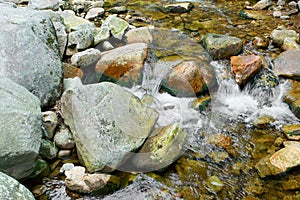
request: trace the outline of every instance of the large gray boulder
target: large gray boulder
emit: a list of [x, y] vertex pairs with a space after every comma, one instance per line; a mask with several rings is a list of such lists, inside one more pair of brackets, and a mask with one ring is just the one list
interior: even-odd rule
[[99, 171], [105, 168], [108, 170], [115, 169], [125, 161], [130, 153], [140, 147], [148, 136], [159, 115], [153, 110], [144, 106], [139, 99], [123, 88], [115, 84], [107, 82], [103, 82], [98, 84], [83, 85], [78, 77], [65, 82], [66, 89], [62, 96], [62, 112], [65, 118], [65, 122], [70, 128], [73, 134], [76, 144], [76, 148], [83, 163], [89, 172]]
[[60, 54], [54, 27], [50, 19], [48, 14], [40, 11], [36, 11], [24, 8], [12, 8], [0, 5], [0, 26], [5, 28], [0, 29], [0, 55], [1, 59], [0, 66], [0, 77], [8, 77], [26, 88], [40, 99], [42, 106], [48, 106], [53, 105], [60, 95], [62, 90], [62, 64], [60, 58]]
[[23, 87], [6, 78], [2, 78], [0, 81], [0, 122], [0, 170], [9, 175], [17, 179], [25, 178], [31, 174], [35, 165], [36, 160], [39, 154], [39, 149], [41, 144], [42, 132], [41, 125], [42, 127], [42, 114], [39, 105], [39, 100], [32, 94]]
[[19, 183], [19, 182], [7, 175], [1, 172], [0, 173], [0, 199], [5, 200], [33, 200], [35, 199], [31, 192], [24, 186]]

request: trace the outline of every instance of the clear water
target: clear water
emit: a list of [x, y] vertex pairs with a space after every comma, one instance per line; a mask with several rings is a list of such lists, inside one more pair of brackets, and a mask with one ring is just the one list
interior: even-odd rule
[[[188, 131], [189, 135], [185, 154], [177, 161], [162, 172], [155, 172], [155, 176], [159, 177], [161, 182], [181, 193], [182, 199], [296, 199], [297, 190], [283, 190], [282, 187], [286, 184], [290, 184], [288, 180], [300, 180], [298, 169], [278, 177], [270, 177], [262, 180], [255, 169], [255, 162], [278, 149], [273, 146], [276, 137], [283, 137], [279, 131], [281, 126], [288, 123], [299, 123], [299, 119], [295, 117], [286, 104], [281, 101], [289, 86], [287, 82], [282, 82], [275, 88], [266, 93], [258, 88], [253, 89], [247, 88], [242, 89], [238, 86], [233, 78], [228, 61], [214, 61], [210, 63], [215, 68], [218, 85], [217, 91], [209, 91], [212, 101], [208, 110], [199, 112], [192, 108], [191, 103], [195, 98], [178, 98], [165, 93], [160, 93], [160, 84], [162, 80], [175, 64], [156, 59], [148, 61], [144, 68], [143, 82], [141, 86], [136, 86], [130, 89], [131, 91], [148, 105], [158, 111], [160, 115], [156, 126], [161, 127], [177, 122]], [[148, 1], [132, 0], [127, 2], [129, 10], [133, 11], [132, 15], [153, 19], [143, 25], [151, 24], [161, 27], [169, 27], [183, 30], [188, 34], [193, 33], [194, 40], [200, 43], [201, 36], [209, 32], [221, 33], [239, 37], [245, 39], [251, 39], [255, 36], [262, 36], [285, 22], [278, 19], [256, 21], [252, 23], [237, 16], [237, 14], [245, 1], [213, 1], [191, 0], [195, 5], [196, 9], [189, 13], [180, 16], [180, 22], [176, 21], [177, 14], [166, 15], [158, 12], [158, 8], [161, 4], [172, 3], [168, 1], [162, 1], [158, 0]], [[47, 195], [53, 199], [70, 199], [61, 181], [45, 181], [48, 186]], [[207, 143], [206, 139], [215, 134], [221, 134], [231, 139], [230, 147], [223, 148]], [[218, 176], [223, 183], [223, 190], [217, 193], [210, 190], [205, 181], [211, 176]], [[253, 125], [257, 119], [266, 115], [274, 118], [273, 126], [260, 130]], [[129, 190], [123, 190], [117, 194], [118, 198], [137, 198], [141, 193], [130, 185]], [[277, 49], [269, 49], [262, 52], [251, 48], [251, 53], [264, 55], [267, 60], [272, 60]], [[197, 31], [186, 28], [190, 23], [195, 22], [212, 22], [213, 26], [199, 28]], [[166, 191], [170, 189], [153, 180], [154, 188], [161, 188]], [[81, 199], [102, 199], [100, 195], [81, 196]], [[111, 6], [124, 4], [125, 1], [112, 1]], [[117, 174], [123, 177], [131, 176], [128, 174]], [[226, 159], [220, 159], [224, 154]], [[215, 185], [221, 184], [216, 181]], [[173, 2], [184, 2], [179, 0]], [[149, 188], [149, 184], [144, 187]], [[267, 15], [268, 11], [263, 14]]]

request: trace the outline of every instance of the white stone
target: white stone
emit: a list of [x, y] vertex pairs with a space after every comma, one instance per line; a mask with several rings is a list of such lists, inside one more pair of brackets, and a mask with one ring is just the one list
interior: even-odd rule
[[72, 163], [67, 163], [63, 164], [63, 165], [60, 169], [60, 173], [63, 173], [70, 170], [76, 166]]
[[33, 9], [42, 10], [50, 9], [54, 10], [58, 10], [59, 8], [59, 7], [61, 0], [30, 0], [28, 4], [28, 7]]
[[96, 7], [98, 8], [91, 8], [87, 13], [85, 17], [85, 19], [93, 19], [97, 17], [102, 16], [104, 13], [104, 9], [102, 8]]
[[106, 51], [114, 49], [114, 47], [109, 41], [105, 41], [100, 45], [102, 46], [100, 46], [103, 51]]
[[93, 192], [102, 188], [106, 185], [110, 178], [110, 175], [106, 174], [91, 174], [85, 173], [85, 168], [80, 166], [77, 166], [65, 172], [66, 177], [65, 182], [67, 188], [73, 191], [79, 192], [82, 193], [89, 193]]
[[278, 18], [281, 16], [281, 11], [274, 11], [273, 13], [273, 17]]
[[75, 54], [71, 57], [71, 64], [77, 66], [86, 66], [91, 64], [99, 60], [101, 55], [101, 54], [100, 50], [92, 48], [86, 50], [85, 51], [79, 52]]

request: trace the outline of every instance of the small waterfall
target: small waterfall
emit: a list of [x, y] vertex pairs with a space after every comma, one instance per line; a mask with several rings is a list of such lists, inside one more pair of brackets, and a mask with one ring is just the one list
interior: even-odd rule
[[294, 123], [298, 121], [287, 105], [282, 100], [289, 86], [287, 81], [281, 83], [277, 86], [266, 91], [258, 87], [251, 88], [246, 86], [242, 91], [235, 81], [231, 72], [230, 73], [230, 68], [229, 63], [223, 63], [219, 61], [214, 61], [210, 64], [213, 65], [215, 69], [218, 83], [219, 87], [216, 93], [212, 94], [213, 98], [213, 102], [212, 107], [213, 113], [222, 113], [224, 118], [226, 118], [243, 121], [243, 122], [250, 123], [258, 119], [259, 117], [268, 116], [272, 117], [275, 121], [274, 124], [278, 127], [284, 123]]
[[158, 60], [157, 62], [151, 61], [146, 63], [144, 67], [143, 76], [143, 81], [141, 86], [132, 87], [131, 91], [149, 106], [156, 110], [159, 114], [159, 118], [157, 124], [158, 127], [166, 126], [172, 124], [176, 122], [180, 123], [183, 128], [191, 129], [192, 128], [199, 127], [199, 112], [192, 108], [191, 103], [195, 98], [180, 98], [172, 96], [167, 93], [160, 93], [159, 91], [161, 82], [167, 75], [174, 66], [181, 62], [180, 60], [176, 62], [172, 61], [168, 61]]

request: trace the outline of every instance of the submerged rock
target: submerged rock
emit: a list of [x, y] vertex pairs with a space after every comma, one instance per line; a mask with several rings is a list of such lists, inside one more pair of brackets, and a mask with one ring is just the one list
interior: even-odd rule
[[290, 125], [286, 125], [282, 126], [282, 130], [287, 137], [288, 139], [293, 140], [300, 140], [300, 124], [288, 124]]
[[232, 56], [230, 60], [230, 62], [232, 69], [233, 73], [235, 77], [236, 82], [240, 85], [244, 85], [247, 81], [259, 71], [262, 66], [262, 58], [259, 56], [254, 55], [251, 55], [247, 56]]
[[231, 145], [232, 141], [232, 139], [230, 137], [223, 134], [211, 134], [213, 135], [209, 135], [205, 140], [207, 143], [216, 145], [217, 147], [221, 147], [226, 149], [227, 148]]
[[99, 60], [96, 65], [96, 70], [97, 76], [100, 81], [108, 80], [113, 82], [117, 82], [120, 85], [127, 86], [131, 87], [134, 83], [139, 84], [141, 83], [143, 75], [142, 73], [143, 71], [145, 59], [147, 58], [148, 52], [148, 48], [147, 44], [143, 43], [132, 43], [134, 44], [129, 44], [106, 52], [102, 52]]
[[290, 90], [289, 90], [284, 98], [284, 102], [288, 104], [293, 113], [300, 119], [300, 82], [296, 81], [292, 81], [292, 86]]
[[194, 100], [192, 103], [193, 108], [197, 110], [202, 111], [207, 110], [209, 105], [211, 101], [211, 97], [209, 96], [203, 96], [205, 97], [200, 97]]
[[162, 7], [161, 8], [162, 11], [166, 13], [184, 13], [189, 11], [195, 6], [192, 3], [188, 2], [184, 3], [178, 3], [168, 4]]
[[210, 192], [216, 193], [220, 192], [223, 188], [224, 187], [224, 183], [222, 182], [218, 176], [210, 176], [206, 181], [205, 179], [205, 183], [207, 187]]
[[299, 158], [300, 150], [300, 144], [299, 142], [287, 141], [289, 142], [284, 142], [285, 147], [282, 149], [274, 153], [270, 158], [270, 163], [274, 166], [281, 170], [283, 172], [287, 171], [287, 170], [300, 165], [300, 156]]
[[273, 155], [266, 155], [268, 156], [264, 157], [257, 162], [255, 166], [255, 167], [258, 171], [261, 178], [265, 178], [265, 177], [273, 175], [277, 175], [283, 172], [284, 171], [276, 167], [270, 163], [270, 157]]
[[123, 189], [120, 190], [110, 195], [106, 196], [103, 200], [112, 200], [121, 199], [125, 200], [140, 199], [154, 200], [158, 199], [171, 200], [178, 200], [182, 198], [176, 197], [179, 195], [173, 190], [175, 189], [170, 188], [167, 186], [150, 177], [143, 174], [139, 174], [134, 180], [133, 183]]
[[1, 14], [0, 26], [6, 28], [0, 30], [0, 53], [1, 60], [0, 65], [0, 77], [8, 77], [26, 88], [39, 98], [42, 106], [50, 106], [55, 104], [56, 100], [60, 97], [62, 90], [62, 77], [63, 79], [62, 64], [60, 58], [60, 52], [56, 37], [55, 30], [49, 16], [46, 12], [39, 11], [23, 8], [14, 8], [4, 7], [0, 3], [0, 16]]
[[109, 170], [118, 168], [131, 152], [139, 148], [148, 136], [152, 129], [159, 115], [153, 110], [144, 106], [139, 99], [121, 87], [115, 84], [107, 82], [103, 82], [99, 84], [86, 85], [82, 85], [80, 79], [76, 78], [65, 82], [66, 91], [62, 95], [62, 112], [64, 116], [65, 123], [69, 126], [75, 140], [78, 153], [83, 163], [89, 172], [102, 170], [106, 166], [108, 171]]
[[291, 141], [286, 141], [288, 142], [284, 142], [285, 147], [275, 152], [273, 155], [269, 155], [260, 160], [255, 166], [259, 171], [260, 176], [263, 178], [267, 176], [280, 174], [300, 165], [300, 160], [299, 156], [300, 150], [300, 144], [299, 142]]
[[74, 191], [81, 193], [91, 193], [101, 189], [102, 188], [107, 184], [111, 176], [112, 175], [104, 174], [91, 174], [85, 173], [85, 167], [75, 166], [69, 170], [65, 171], [66, 178], [65, 181], [66, 187], [71, 190]]
[[31, 192], [24, 186], [14, 179], [7, 175], [1, 172], [0, 173], [0, 199], [5, 200], [11, 200], [9, 199], [16, 200], [35, 200], [35, 199]]
[[204, 47], [215, 60], [227, 58], [233, 55], [237, 55], [241, 50], [243, 45], [243, 41], [240, 39], [235, 37], [217, 34], [211, 33], [206, 35], [205, 35], [202, 41]]
[[242, 10], [239, 12], [239, 16], [240, 16], [245, 19], [252, 20], [262, 20], [267, 18], [265, 14], [259, 13], [256, 11]]
[[155, 171], [166, 167], [174, 162], [178, 157], [182, 155], [187, 138], [187, 134], [176, 122], [175, 124], [161, 128], [156, 129], [154, 130], [138, 152], [123, 165], [122, 169], [124, 168], [125, 171], [135, 171], [142, 172]]
[[253, 122], [254, 126], [258, 127], [259, 128], [266, 128], [272, 126], [272, 125], [275, 121], [275, 120], [272, 116], [264, 115], [258, 118]]
[[282, 76], [298, 80], [300, 80], [300, 59], [299, 61], [300, 53], [300, 49], [298, 50], [294, 49], [296, 50], [288, 50], [280, 54], [274, 61], [274, 69], [275, 73], [279, 76]]
[[39, 149], [41, 144], [42, 132], [41, 125], [42, 127], [42, 113], [39, 105], [40, 103], [37, 98], [23, 87], [6, 78], [1, 78], [0, 81], [0, 122], [0, 161], [0, 171], [4, 172], [9, 175], [17, 179], [28, 177], [33, 171], [34, 166], [39, 153]]
[[262, 91], [266, 93], [264, 94], [271, 94], [273, 89], [277, 86], [279, 85], [279, 81], [278, 77], [273, 71], [268, 68], [263, 68], [257, 73], [253, 79], [249, 81], [246, 87], [248, 87], [252, 94], [258, 91], [260, 92]]

